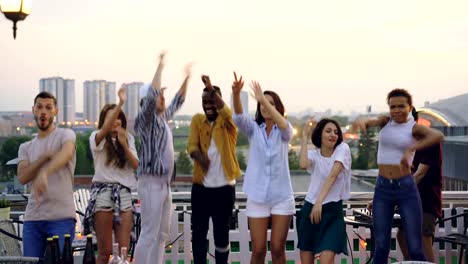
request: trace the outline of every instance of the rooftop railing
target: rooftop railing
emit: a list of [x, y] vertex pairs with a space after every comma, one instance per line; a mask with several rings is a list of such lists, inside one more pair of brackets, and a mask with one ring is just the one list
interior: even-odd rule
[[[171, 234], [166, 249], [166, 263], [191, 263], [192, 258], [191, 247], [191, 225], [190, 216], [191, 212], [190, 201], [191, 192], [173, 192], [173, 213]], [[231, 251], [229, 263], [249, 263], [251, 255], [250, 233], [245, 209], [246, 197], [244, 193], [237, 192], [236, 197], [235, 209], [230, 231]], [[346, 229], [347, 233], [349, 256], [339, 254], [336, 258], [335, 263], [366, 263], [371, 253], [371, 234], [369, 228], [347, 225]], [[443, 215], [447, 217], [464, 212], [468, 205], [468, 192], [443, 192]], [[449, 244], [435, 242], [433, 246], [437, 263], [456, 263], [460, 247], [454, 247]], [[300, 263], [299, 251], [297, 247], [297, 241], [296, 222], [294, 217], [287, 235], [286, 257], [289, 263]], [[344, 214], [348, 216], [353, 214], [353, 210], [363, 209], [373, 196], [373, 192], [353, 192], [350, 200], [344, 203]], [[451, 233], [462, 233], [465, 228], [463, 219], [461, 218], [436, 227], [435, 238]], [[395, 261], [402, 261], [403, 259], [400, 249], [396, 240], [397, 229], [392, 230], [392, 240], [390, 252], [390, 258]], [[212, 233], [213, 227], [211, 221], [208, 236], [210, 254], [208, 256], [210, 263], [214, 263], [214, 242]], [[299, 211], [306, 193], [295, 193], [296, 204]], [[5, 197], [13, 201], [25, 201], [23, 196], [16, 194], [12, 194]], [[266, 259], [271, 260], [270, 252], [268, 251]], [[268, 241], [270, 238], [270, 230], [268, 230]], [[135, 199], [137, 199], [137, 193], [133, 193]]]

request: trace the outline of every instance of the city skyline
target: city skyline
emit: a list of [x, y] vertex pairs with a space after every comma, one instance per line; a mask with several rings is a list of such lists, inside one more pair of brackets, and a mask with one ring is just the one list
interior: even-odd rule
[[57, 122], [62, 123], [73, 124], [75, 120], [76, 107], [75, 90], [75, 80], [58, 77], [54, 77], [50, 78], [41, 78], [39, 81], [39, 92], [48, 92], [55, 96], [57, 101], [57, 105], [60, 110], [57, 115]]
[[[168, 86], [167, 99], [171, 99], [182, 83], [184, 65], [189, 62], [196, 62], [186, 101], [179, 114], [192, 114], [202, 111], [200, 74], [208, 74], [223, 93], [229, 96], [234, 70], [246, 80], [245, 91], [249, 92], [248, 81], [255, 79], [261, 82], [262, 87], [279, 93], [288, 113], [298, 113], [310, 108], [320, 112], [329, 109], [347, 114], [352, 111], [363, 112], [369, 104], [376, 113], [386, 111], [385, 95], [393, 88], [405, 87], [413, 94], [415, 106], [423, 106], [425, 101], [433, 102], [466, 93], [468, 86], [468, 18], [463, 10], [468, 10], [468, 2], [455, 0], [448, 3], [437, 1], [399, 1], [383, 2], [360, 0], [350, 2], [336, 1], [296, 1], [292, 4], [276, 3], [267, 0], [227, 2], [209, 0], [169, 2], [142, 0], [137, 4], [122, 0], [108, 1], [73, 0], [67, 1], [42, 0], [34, 2], [31, 15], [18, 25], [18, 39], [11, 39], [11, 22], [0, 18], [0, 48], [3, 52], [0, 67], [0, 85], [3, 91], [0, 100], [0, 111], [22, 111], [31, 109], [33, 98], [37, 92], [37, 80], [44, 76], [66, 76], [75, 80], [77, 112], [82, 112], [84, 107], [82, 85], [85, 80], [113, 80], [118, 88], [122, 83], [151, 81], [160, 51], [168, 50], [167, 65], [163, 75], [163, 85]], [[249, 108], [254, 109], [254, 100], [250, 100]]]
[[[87, 80], [83, 82], [83, 98], [90, 98], [90, 100], [83, 100], [83, 111], [75, 111], [77, 104], [75, 94], [75, 80], [61, 77], [47, 77], [39, 79], [39, 92], [44, 91], [52, 93], [57, 99], [57, 104], [61, 110], [65, 104], [65, 112], [61, 111], [57, 116], [57, 123], [69, 122], [73, 123], [79, 114], [82, 114], [83, 120], [89, 121], [89, 123], [97, 123], [100, 111], [105, 104], [113, 103], [117, 103], [117, 86], [115, 82], [104, 80]], [[288, 112], [290, 115], [298, 117], [307, 116], [330, 116], [334, 115], [351, 117], [365, 113], [371, 113], [375, 114], [387, 112], [386, 108], [381, 111], [375, 111], [372, 105], [366, 105], [365, 109], [355, 110], [345, 113], [339, 109], [315, 109], [312, 107], [308, 107], [295, 112]], [[127, 100], [122, 108], [128, 119], [133, 120], [138, 113], [140, 100], [139, 95], [139, 89], [145, 83], [141, 82], [125, 83]], [[256, 102], [252, 94], [246, 91], [241, 91], [241, 99], [244, 112], [254, 114], [256, 107]], [[444, 101], [461, 95], [456, 95], [449, 98], [441, 98], [432, 102], [426, 101], [421, 105], [415, 105], [416, 108], [426, 107], [428, 105]], [[29, 110], [0, 110], [0, 112], [23, 112]], [[229, 106], [233, 108], [232, 94], [229, 90]], [[190, 116], [196, 113], [180, 113], [180, 115], [188, 115]], [[95, 106], [88, 109], [87, 105], [95, 104]], [[468, 95], [468, 93], [464, 93], [463, 96]], [[88, 89], [92, 90], [91, 94]], [[75, 113], [72, 117], [72, 113]]]
[[83, 118], [91, 123], [95, 123], [99, 121], [99, 114], [101, 110], [104, 106], [106, 104], [116, 103], [116, 83], [103, 80], [86, 80], [83, 84]]

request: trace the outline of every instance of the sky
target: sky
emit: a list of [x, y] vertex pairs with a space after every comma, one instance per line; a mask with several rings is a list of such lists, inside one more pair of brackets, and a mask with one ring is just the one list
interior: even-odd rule
[[[179, 114], [191, 114], [201, 111], [201, 74], [210, 74], [213, 84], [221, 87], [225, 100], [229, 100], [234, 69], [247, 80], [243, 90], [250, 91], [247, 81], [258, 80], [264, 89], [273, 90], [279, 94], [288, 112], [295, 113], [308, 109], [348, 113], [352, 111], [364, 112], [368, 104], [375, 111], [387, 111], [386, 94], [392, 89], [398, 87], [407, 88], [413, 95], [415, 107], [422, 106], [426, 100], [432, 102], [468, 92], [468, 1], [406, 0], [378, 1], [374, 0], [328, 1], [299, 0], [289, 1], [254, 0], [173, 0], [169, 1], [149, 0], [34, 0], [32, 13], [18, 25], [17, 40], [12, 39], [12, 22], [0, 16], [0, 111], [19, 111], [30, 110], [34, 96], [39, 92], [39, 78], [58, 76], [75, 79], [77, 111], [83, 110], [83, 84], [85, 80], [104, 79], [118, 83], [138, 81], [150, 82], [157, 65], [158, 54], [163, 50], [167, 50], [167, 65], [163, 74], [163, 85], [169, 87], [165, 98], [171, 98], [180, 86], [184, 77], [184, 65], [191, 62], [195, 63], [186, 101]], [[255, 106], [251, 98], [250, 110]]]

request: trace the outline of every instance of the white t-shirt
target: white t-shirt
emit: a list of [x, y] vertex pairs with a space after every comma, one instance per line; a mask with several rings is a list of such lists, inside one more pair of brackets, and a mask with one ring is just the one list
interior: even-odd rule
[[306, 199], [310, 203], [314, 204], [320, 193], [326, 180], [330, 173], [335, 162], [336, 161], [341, 162], [343, 166], [342, 170], [339, 174], [335, 182], [329, 191], [323, 202], [323, 204], [330, 202], [334, 202], [349, 199], [350, 195], [351, 167], [351, 153], [349, 147], [346, 143], [340, 143], [335, 149], [331, 157], [323, 157], [320, 152], [320, 149], [316, 149], [308, 151], [308, 159], [311, 165], [307, 170], [311, 175], [311, 180]]
[[203, 184], [205, 187], [209, 187], [213, 188], [220, 187], [228, 185], [235, 185], [235, 180], [229, 181], [226, 178], [223, 167], [221, 161], [221, 157], [213, 138], [211, 138], [210, 145], [207, 152], [208, 159], [210, 160], [210, 165], [208, 170], [204, 178]]
[[[94, 131], [89, 138], [90, 146], [93, 157], [95, 172], [92, 182], [113, 183], [119, 183], [131, 189], [136, 189], [136, 179], [134, 171], [128, 164], [122, 169], [112, 165], [108, 166], [106, 164], [107, 159], [106, 154], [104, 147], [106, 139], [101, 140], [100, 144], [96, 146], [96, 141], [95, 139], [98, 131]], [[127, 136], [129, 148], [132, 154], [138, 159], [138, 158], [135, 146], [135, 142], [134, 138], [131, 134], [127, 133]]]

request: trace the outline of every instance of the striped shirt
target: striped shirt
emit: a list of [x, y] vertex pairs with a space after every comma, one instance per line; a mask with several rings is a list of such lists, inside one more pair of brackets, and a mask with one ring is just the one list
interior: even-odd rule
[[178, 91], [171, 103], [162, 114], [159, 114], [156, 109], [156, 103], [157, 99], [160, 94], [160, 89], [156, 90], [150, 87], [141, 109], [138, 114], [135, 123], [135, 129], [136, 135], [140, 137], [141, 145], [139, 151], [139, 166], [137, 172], [137, 177], [144, 174], [149, 175], [164, 175], [173, 164], [164, 164], [162, 154], [166, 153], [166, 148], [168, 147], [173, 148], [172, 143], [169, 147], [167, 143], [168, 137], [172, 137], [170, 130], [166, 130], [167, 121], [171, 120], [174, 114], [182, 105], [185, 99]]

